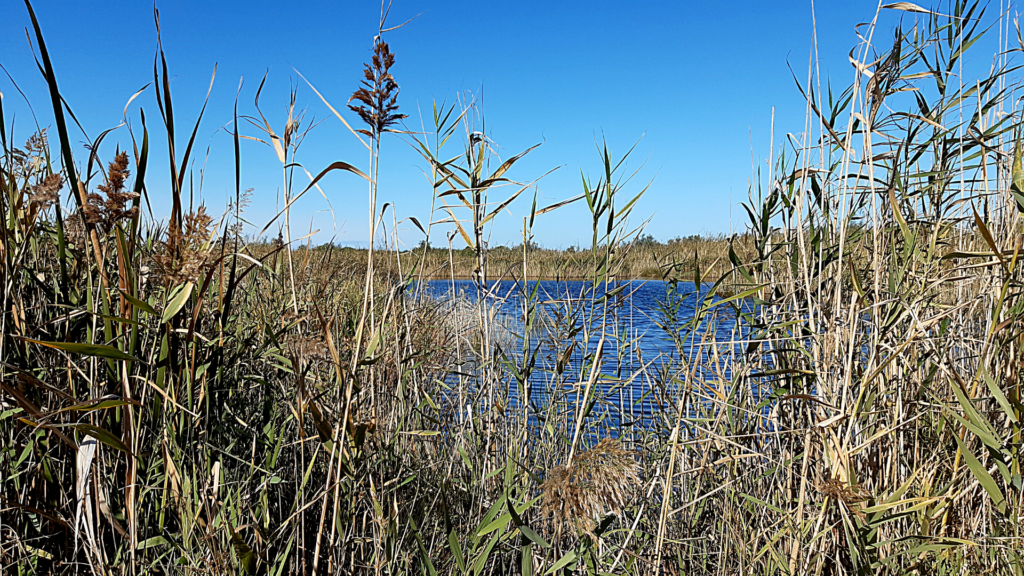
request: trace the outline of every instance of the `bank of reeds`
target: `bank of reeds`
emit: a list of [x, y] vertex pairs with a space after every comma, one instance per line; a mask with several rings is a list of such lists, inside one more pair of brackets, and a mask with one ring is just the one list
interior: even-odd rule
[[[983, 33], [1008, 29], [1009, 16], [958, 0], [934, 11], [898, 2], [907, 18], [889, 32], [874, 22], [861, 28], [852, 87], [836, 93], [812, 73], [798, 82], [808, 108], [807, 124], [777, 150], [746, 204], [750, 224], [738, 240], [710, 242], [678, 255], [642, 252], [627, 218], [641, 194], [607, 146], [576, 202], [587, 205], [594, 231], [583, 258], [534, 250], [506, 257], [483, 242], [495, 217], [533, 183], [511, 179], [519, 156], [498, 159], [474, 106], [437, 107], [414, 142], [430, 167], [435, 205], [445, 216], [422, 231], [450, 233], [470, 248], [456, 266], [453, 250], [366, 253], [296, 248], [282, 212], [280, 242], [248, 242], [237, 234], [246, 201], [241, 187], [224, 215], [184, 194], [198, 119], [180, 133], [162, 51], [152, 88], [160, 114], [94, 140], [89, 157], [76, 156], [65, 110], [76, 98], [60, 92], [41, 28], [29, 9], [30, 28], [50, 95], [52, 125], [20, 146], [0, 111], [3, 290], [0, 351], [0, 572], [16, 574], [486, 574], [1023, 574], [1020, 352], [1024, 321], [1020, 254], [1024, 181], [1014, 50], [1024, 49], [1004, 33], [993, 69], [973, 74], [962, 59]], [[379, 143], [398, 119], [397, 85], [382, 20], [357, 111], [371, 159], [367, 170], [339, 160], [299, 189], [294, 107], [279, 135], [260, 112], [259, 128], [281, 162], [289, 203], [336, 169], [369, 184], [371, 229], [382, 225], [375, 182]], [[678, 354], [640, 359], [618, 331], [623, 280], [655, 271], [669, 281], [657, 321], [674, 338]], [[521, 316], [499, 317], [491, 281], [531, 277], [531, 265], [539, 276], [586, 279], [578, 298], [544, 304], [532, 284], [520, 283]], [[449, 259], [445, 275], [472, 278], [477, 296], [454, 303], [416, 297], [409, 287], [440, 268]], [[170, 185], [147, 178], [150, 139], [169, 143]], [[156, 189], [172, 198], [170, 212], [151, 220], [140, 207]], [[732, 287], [727, 299], [692, 294], [694, 283]], [[561, 205], [529, 209], [523, 231], [529, 247], [533, 222]], [[237, 113], [232, 126], [237, 178], [242, 151]], [[728, 335], [713, 328], [740, 315], [745, 321]]]
[[[624, 247], [620, 272], [623, 279], [664, 280], [671, 271], [687, 271], [699, 268], [717, 278], [733, 269], [728, 255], [730, 244], [737, 253], [746, 254], [746, 238], [738, 235], [731, 239], [725, 236], [696, 237], [665, 243], [631, 243]], [[494, 275], [494, 280], [575, 280], [587, 280], [602, 257], [601, 252], [573, 247], [562, 249], [527, 247], [524, 266], [523, 250], [520, 246], [499, 246], [487, 249], [487, 263]], [[381, 275], [397, 279], [399, 269], [406, 271], [417, 269], [417, 280], [471, 280], [476, 266], [476, 254], [472, 248], [454, 240], [452, 248], [402, 248], [397, 251], [375, 249], [374, 267]], [[323, 262], [347, 273], [365, 274], [368, 258], [368, 249], [323, 245], [308, 249], [310, 253], [327, 259]], [[254, 253], [272, 250], [271, 244], [260, 242], [250, 247]], [[306, 254], [307, 248], [298, 247], [296, 253]]]
[[[717, 277], [730, 270], [732, 265], [729, 259], [730, 238], [724, 235], [709, 235], [692, 237], [663, 243], [651, 241], [641, 242], [635, 238], [624, 247], [620, 255], [622, 279], [665, 279], [667, 270], [689, 270], [700, 268]], [[489, 249], [488, 262], [496, 277], [509, 280], [522, 278], [552, 280], [587, 280], [602, 257], [601, 252], [572, 246], [566, 249], [548, 249], [527, 245], [524, 269], [524, 250], [521, 244], [517, 246], [498, 246]], [[455, 245], [451, 251], [446, 248], [414, 248], [401, 254], [415, 264], [422, 259], [424, 276], [432, 279], [471, 278], [475, 266], [472, 251]], [[742, 250], [745, 238], [740, 236], [732, 239], [738, 250]]]
[[[733, 269], [729, 254], [730, 247], [739, 254], [746, 255], [751, 247], [746, 236], [707, 235], [674, 240], [664, 243], [653, 241], [637, 242], [635, 238], [623, 247], [619, 272], [622, 279], [663, 280], [674, 272], [701, 269], [715, 278]], [[488, 266], [492, 271], [494, 280], [535, 280], [566, 281], [588, 279], [603, 256], [602, 252], [573, 246], [566, 249], [549, 249], [529, 245], [524, 254], [523, 245], [488, 247]], [[399, 271], [417, 269], [416, 278], [426, 280], [472, 279], [477, 266], [475, 250], [454, 238], [450, 248], [429, 247], [401, 248], [397, 251], [376, 248], [374, 258], [374, 268], [382, 276], [400, 280]], [[340, 272], [365, 274], [369, 250], [325, 244], [311, 248], [300, 246], [294, 251], [304, 257], [320, 259], [325, 266], [335, 266]], [[257, 242], [249, 247], [254, 254], [273, 251], [274, 242]]]

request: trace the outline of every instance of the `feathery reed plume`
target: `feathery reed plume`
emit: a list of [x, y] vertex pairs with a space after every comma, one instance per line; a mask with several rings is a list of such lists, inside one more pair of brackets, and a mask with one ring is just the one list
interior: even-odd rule
[[206, 212], [205, 205], [200, 205], [199, 208], [186, 215], [183, 229], [171, 226], [166, 243], [162, 243], [163, 251], [153, 256], [157, 273], [162, 276], [168, 285], [175, 285], [187, 282], [196, 282], [209, 266], [210, 250], [206, 244], [211, 235], [212, 218]]
[[64, 221], [64, 231], [65, 237], [73, 249], [79, 250], [83, 249], [86, 236], [86, 228], [82, 214], [80, 211], [72, 214]]
[[591, 535], [599, 520], [609, 514], [618, 514], [623, 508], [632, 489], [639, 481], [639, 467], [631, 452], [623, 448], [618, 440], [605, 438], [590, 450], [580, 454], [576, 460], [567, 466], [554, 467], [541, 487], [543, 492], [542, 509], [545, 516], [553, 516], [556, 532], [561, 532], [564, 525], [571, 524], [579, 530]]
[[45, 157], [48, 147], [46, 132], [45, 127], [29, 137], [25, 144], [23, 150], [15, 147], [9, 150], [12, 162], [11, 168], [11, 172], [26, 176], [35, 175], [44, 164]]
[[234, 214], [235, 222], [228, 229], [230, 235], [237, 238], [241, 236], [244, 229], [243, 222], [241, 216], [250, 205], [255, 188], [250, 187], [241, 193], [237, 200], [231, 199], [228, 206], [228, 213]]
[[85, 200], [82, 205], [81, 211], [84, 222], [101, 228], [104, 221], [103, 212], [104, 205], [102, 197], [96, 193], [88, 193], [83, 182], [80, 181], [78, 187], [80, 196], [84, 196]]
[[23, 149], [15, 148], [8, 150], [11, 161], [9, 171], [4, 171], [4, 178], [8, 178], [22, 180], [26, 184], [20, 189], [20, 193], [27, 196], [26, 222], [32, 223], [41, 211], [45, 210], [57, 202], [62, 180], [60, 175], [53, 173], [43, 176], [47, 165], [46, 158], [47, 151], [46, 130], [42, 129], [30, 137], [26, 142]]
[[25, 147], [25, 151], [32, 155], [41, 155], [48, 151], [47, 128], [41, 128], [39, 131], [31, 135], [27, 141]]
[[350, 110], [357, 113], [370, 130], [361, 129], [356, 131], [372, 138], [376, 138], [399, 120], [408, 116], [398, 113], [397, 99], [399, 91], [399, 87], [390, 71], [395, 61], [395, 56], [390, 51], [388, 44], [378, 37], [374, 46], [374, 54], [370, 63], [364, 64], [364, 79], [361, 87], [354, 92], [349, 101], [361, 102], [361, 105], [349, 105]]
[[28, 202], [39, 210], [45, 210], [57, 202], [58, 197], [58, 193], [62, 184], [62, 179], [59, 174], [54, 173], [47, 176], [39, 183], [32, 187]]
[[137, 213], [137, 207], [130, 206], [131, 201], [139, 197], [136, 192], [125, 191], [125, 184], [130, 172], [128, 168], [129, 160], [126, 152], [122, 151], [116, 155], [114, 160], [109, 163], [106, 179], [106, 183], [96, 187], [103, 193], [103, 197], [97, 193], [84, 193], [84, 184], [80, 183], [80, 191], [86, 196], [82, 211], [86, 222], [94, 225], [102, 232], [107, 232], [113, 229], [120, 220], [133, 218]]
[[112, 227], [119, 220], [133, 218], [137, 212], [137, 207], [130, 206], [130, 202], [139, 197], [139, 194], [125, 190], [126, 181], [130, 173], [128, 169], [129, 162], [127, 153], [123, 151], [116, 155], [115, 160], [108, 165], [107, 183], [97, 187], [107, 196], [104, 205], [108, 226]]
[[823, 480], [816, 485], [817, 491], [823, 495], [828, 497], [836, 501], [842, 502], [848, 505], [865, 501], [869, 497], [861, 486], [848, 484], [840, 479], [827, 476]]

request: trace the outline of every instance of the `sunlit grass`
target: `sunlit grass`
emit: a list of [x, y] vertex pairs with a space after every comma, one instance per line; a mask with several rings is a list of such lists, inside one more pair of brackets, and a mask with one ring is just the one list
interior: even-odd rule
[[[519, 175], [518, 156], [498, 158], [473, 103], [436, 106], [425, 120], [429, 134], [394, 134], [401, 117], [391, 62], [403, 53], [378, 39], [354, 111], [363, 123], [342, 132], [367, 144], [369, 165], [337, 161], [301, 185], [294, 96], [284, 126], [276, 132], [254, 103], [260, 136], [280, 160], [287, 206], [333, 170], [368, 185], [370, 230], [382, 224], [376, 182], [381, 138], [409, 137], [429, 166], [434, 212], [414, 222], [436, 248], [308, 249], [292, 238], [287, 209], [255, 239], [239, 235], [249, 197], [239, 184], [226, 212], [188, 200], [192, 141], [176, 140], [168, 70], [158, 52], [156, 121], [120, 132], [120, 154], [76, 157], [65, 114], [76, 95], [62, 93], [34, 15], [30, 27], [50, 93], [51, 129], [34, 135], [0, 133], [0, 253], [4, 288], [0, 335], [0, 573], [183, 574], [976, 574], [1024, 574], [1020, 352], [1024, 336], [1021, 247], [1024, 176], [1015, 69], [1002, 51], [975, 82], [959, 70], [963, 54], [991, 23], [1006, 28], [1008, 15], [986, 15], [978, 3], [955, 2], [934, 15], [902, 2], [894, 8], [918, 13], [882, 42], [883, 30], [865, 26], [854, 57], [865, 72], [844, 92], [800, 86], [809, 101], [808, 131], [790, 136], [750, 192], [747, 228], [739, 235], [653, 243], [629, 221], [645, 191], [606, 144], [577, 197], [527, 211], [519, 246], [487, 247], [490, 226], [514, 200], [524, 205], [535, 178]], [[665, 279], [657, 323], [674, 339], [678, 354], [632, 361], [629, 373], [609, 373], [604, 362], [634, 352], [614, 333], [621, 280]], [[515, 319], [502, 318], [493, 297], [437, 301], [414, 294], [416, 280], [466, 278], [481, 295], [494, 280], [517, 281], [522, 309]], [[533, 223], [569, 203], [586, 207], [594, 235], [570, 251], [536, 248]], [[144, 211], [150, 138], [170, 143], [171, 210], [152, 221]], [[584, 280], [579, 298], [545, 306], [526, 279]], [[233, 121], [235, 165], [206, 168], [239, 172], [243, 132]], [[714, 326], [739, 315], [745, 323], [726, 342]], [[695, 285], [710, 285], [724, 299], [692, 295]], [[80, 172], [89, 161], [106, 168], [89, 179]], [[629, 402], [656, 407], [643, 420]], [[619, 395], [634, 382], [645, 397]]]

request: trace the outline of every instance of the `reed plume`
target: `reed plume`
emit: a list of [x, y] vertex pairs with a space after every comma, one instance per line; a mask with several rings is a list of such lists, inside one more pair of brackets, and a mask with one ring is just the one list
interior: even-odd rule
[[374, 54], [370, 63], [364, 64], [364, 79], [360, 88], [356, 90], [350, 98], [348, 102], [357, 101], [360, 105], [349, 105], [350, 110], [357, 113], [370, 130], [360, 129], [358, 132], [375, 139], [388, 130], [391, 126], [408, 116], [397, 112], [399, 108], [397, 101], [399, 87], [390, 70], [395, 61], [395, 56], [390, 50], [388, 44], [378, 37], [374, 45]]
[[212, 218], [206, 212], [205, 205], [200, 205], [199, 208], [186, 215], [183, 229], [171, 227], [166, 241], [162, 243], [163, 250], [153, 256], [157, 273], [162, 276], [168, 285], [174, 285], [197, 281], [209, 267], [210, 251], [207, 243], [211, 235]]
[[635, 485], [639, 483], [639, 467], [631, 452], [623, 448], [618, 440], [605, 438], [591, 449], [579, 455], [577, 459], [566, 466], [554, 466], [542, 486], [542, 511], [545, 516], [552, 516], [556, 533], [560, 533], [567, 524], [591, 536], [599, 521], [606, 515], [620, 513]]
[[27, 176], [35, 174], [43, 164], [45, 155], [48, 151], [47, 130], [44, 128], [30, 136], [22, 148], [12, 147], [9, 151], [11, 158], [11, 173]]
[[23, 179], [26, 183], [22, 189], [22, 193], [27, 193], [27, 204], [28, 208], [26, 222], [33, 222], [38, 214], [58, 202], [58, 194], [62, 184], [62, 177], [56, 173], [52, 173], [42, 176], [45, 172], [47, 147], [46, 130], [42, 129], [30, 137], [25, 144], [23, 149], [15, 148], [10, 149], [12, 164], [10, 176]]
[[373, 250], [377, 229], [377, 201], [380, 142], [380, 135], [407, 115], [398, 113], [397, 99], [399, 87], [390, 71], [395, 62], [395, 58], [388, 45], [382, 40], [384, 17], [382, 17], [380, 30], [374, 41], [374, 54], [370, 63], [364, 64], [364, 79], [360, 88], [355, 91], [349, 100], [350, 104], [354, 99], [362, 105], [349, 105], [350, 110], [357, 113], [370, 130], [360, 129], [356, 131], [370, 137], [373, 142], [370, 163], [369, 194], [369, 242], [365, 283], [366, 297], [361, 312], [361, 324], [369, 312], [370, 326], [375, 325], [375, 296], [373, 284], [374, 268]]
[[130, 173], [128, 168], [129, 162], [127, 153], [123, 151], [116, 155], [115, 160], [109, 164], [106, 183], [97, 187], [107, 196], [104, 205], [109, 227], [120, 220], [133, 218], [137, 213], [137, 208], [129, 204], [139, 196], [139, 194], [125, 190], [126, 181]]
[[858, 485], [851, 485], [837, 478], [827, 477], [815, 486], [817, 491], [823, 495], [837, 501], [841, 501], [847, 504], [859, 503], [865, 501], [868, 496], [862, 487]]
[[126, 181], [130, 173], [127, 153], [122, 151], [116, 155], [114, 160], [109, 163], [106, 178], [106, 183], [96, 187], [104, 194], [92, 193], [84, 193], [84, 185], [80, 184], [80, 188], [85, 197], [82, 211], [86, 222], [95, 226], [101, 232], [107, 232], [113, 229], [119, 221], [134, 218], [138, 211], [137, 207], [131, 206], [131, 202], [139, 197], [138, 193], [125, 190]]
[[62, 177], [58, 174], [54, 173], [48, 175], [39, 183], [33, 186], [29, 198], [29, 202], [40, 210], [44, 210], [57, 202], [60, 188], [62, 184]]

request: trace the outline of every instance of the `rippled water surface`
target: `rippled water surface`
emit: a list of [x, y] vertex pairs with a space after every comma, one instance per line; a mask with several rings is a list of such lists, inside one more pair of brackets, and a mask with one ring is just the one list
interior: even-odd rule
[[[599, 342], [604, 318], [606, 338], [598, 383], [600, 400], [596, 408], [612, 425], [627, 417], [645, 420], [662, 408], [667, 387], [678, 386], [684, 371], [694, 376], [687, 381], [728, 381], [731, 352], [738, 350], [747, 331], [732, 305], [713, 306], [699, 324], [692, 321], [702, 301], [711, 306], [723, 300], [717, 296], [708, 297], [709, 285], [697, 290], [693, 283], [670, 284], [663, 281], [631, 281], [609, 286], [610, 297], [604, 300], [604, 286], [592, 291], [588, 282], [578, 281], [530, 281], [525, 284], [512, 281], [493, 282], [484, 296], [494, 319], [489, 333], [509, 364], [519, 369], [532, 361], [528, 393], [534, 406], [540, 411], [553, 394], [577, 394], [581, 375], [589, 372], [580, 364], [590, 362]], [[427, 296], [453, 303], [463, 319], [459, 322], [475, 327], [479, 297], [475, 284], [469, 280], [430, 281], [423, 288]], [[506, 376], [510, 400], [518, 404], [523, 385]], [[534, 326], [526, 336], [524, 307], [535, 304]], [[472, 372], [472, 363], [463, 372]]]

